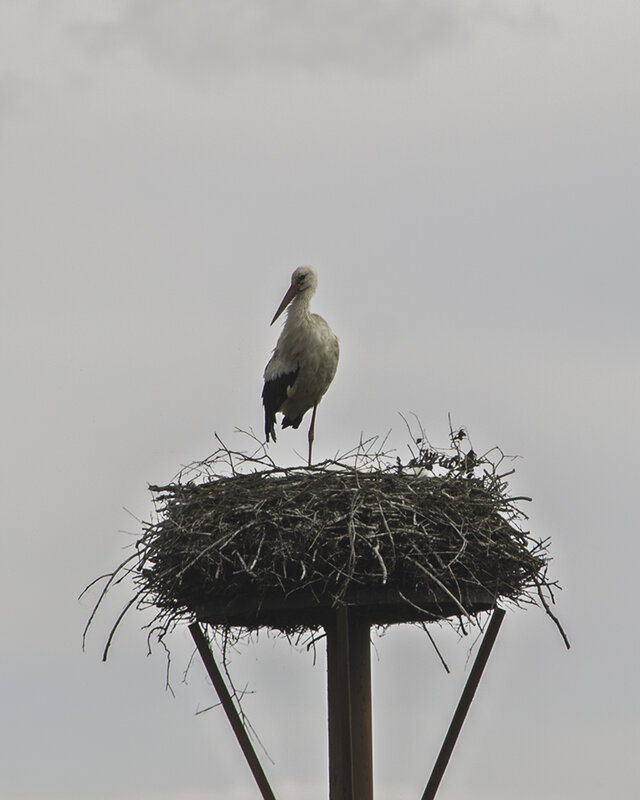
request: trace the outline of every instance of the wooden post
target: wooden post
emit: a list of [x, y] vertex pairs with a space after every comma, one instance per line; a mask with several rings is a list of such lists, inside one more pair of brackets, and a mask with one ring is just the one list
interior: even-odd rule
[[368, 620], [346, 607], [337, 610], [332, 620], [326, 625], [327, 643], [327, 666], [330, 800], [373, 800], [373, 767], [371, 701], [370, 625]]

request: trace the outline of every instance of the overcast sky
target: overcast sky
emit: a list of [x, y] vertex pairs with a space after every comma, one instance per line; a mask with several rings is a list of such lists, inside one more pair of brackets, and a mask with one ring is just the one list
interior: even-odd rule
[[[131, 614], [102, 665], [102, 646], [127, 589], [96, 620], [82, 654], [81, 633], [95, 595], [77, 602], [83, 586], [121, 561], [152, 510], [146, 483], [162, 482], [215, 448], [214, 432], [241, 448], [239, 428], [261, 431], [261, 375], [279, 330], [268, 325], [297, 264], [314, 264], [320, 283], [313, 305], [341, 338], [339, 373], [318, 411], [315, 454], [320, 459], [351, 448], [362, 435], [387, 434], [401, 457], [408, 451], [400, 414], [417, 414], [434, 444], [446, 444], [449, 415], [468, 429], [477, 452], [497, 444], [518, 458], [513, 490], [533, 496], [530, 525], [535, 536], [552, 538], [552, 574], [563, 586], [556, 609], [573, 643], [569, 653], [542, 610], [510, 610], [440, 793], [442, 800], [557, 800], [639, 796], [639, 647], [633, 602], [640, 551], [636, 508], [639, 413], [640, 10], [636, 0], [487, 0], [268, 0], [131, 0], [94, 4], [62, 0], [0, 0], [0, 213], [3, 451], [0, 664], [0, 800], [250, 800], [258, 795], [221, 710], [195, 715], [214, 700], [198, 663], [181, 682], [192, 648], [186, 629], [172, 635], [174, 697], [165, 688], [166, 656], [157, 648], [148, 658], [142, 614]], [[446, 675], [423, 633], [397, 628], [374, 640], [374, 733], [377, 797], [404, 800], [419, 798], [467, 674], [470, 642], [437, 627], [434, 633], [453, 671]], [[312, 800], [326, 796], [325, 659], [265, 637], [234, 655], [233, 676], [254, 691], [244, 705], [273, 761], [264, 763], [279, 799]], [[304, 428], [284, 432], [270, 452], [282, 464], [296, 463], [307, 442]]]

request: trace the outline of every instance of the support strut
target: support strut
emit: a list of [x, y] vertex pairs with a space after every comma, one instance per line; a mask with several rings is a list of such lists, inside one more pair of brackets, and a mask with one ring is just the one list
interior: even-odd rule
[[207, 641], [197, 621], [188, 626], [203, 662], [224, 709], [264, 800], [275, 800], [275, 797], [249, 738], [241, 719], [230, 695], [207, 642]]
[[459, 702], [423, 795], [421, 800], [433, 800], [439, 787], [471, 703], [492, 649], [505, 614], [503, 609], [495, 608], [479, 649]]

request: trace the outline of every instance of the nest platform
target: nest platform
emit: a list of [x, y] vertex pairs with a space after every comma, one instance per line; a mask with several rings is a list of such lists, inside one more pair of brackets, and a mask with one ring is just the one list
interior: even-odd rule
[[[516, 603], [536, 601], [541, 587], [548, 587], [546, 543], [534, 540], [519, 525], [526, 517], [515, 505], [524, 498], [509, 498], [504, 474], [483, 459], [437, 456], [431, 451], [405, 466], [396, 461], [350, 465], [330, 461], [316, 468], [277, 469], [251, 459], [252, 472], [221, 475], [209, 466], [197, 479], [151, 487], [159, 519], [146, 527], [138, 546], [138, 562], [134, 571], [141, 601], [154, 606], [165, 626], [181, 620], [206, 622], [216, 630], [270, 628], [288, 633], [325, 626], [338, 608], [346, 606], [372, 626], [471, 617], [494, 607], [502, 598]], [[438, 466], [443, 474], [432, 474]]]

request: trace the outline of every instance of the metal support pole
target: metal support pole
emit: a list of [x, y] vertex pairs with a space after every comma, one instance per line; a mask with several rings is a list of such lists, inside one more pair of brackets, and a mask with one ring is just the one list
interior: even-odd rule
[[242, 722], [237, 710], [229, 693], [204, 635], [198, 623], [195, 622], [188, 626], [202, 660], [212, 682], [257, 784], [264, 800], [275, 800], [275, 797]]
[[476, 657], [440, 752], [421, 800], [433, 800], [438, 789], [476, 690], [494, 644], [505, 613], [503, 609], [495, 608]]
[[370, 626], [369, 621], [344, 607], [336, 611], [331, 622], [326, 625], [327, 643], [327, 673], [329, 732], [329, 766], [330, 800], [373, 800], [373, 773], [371, 697]]

